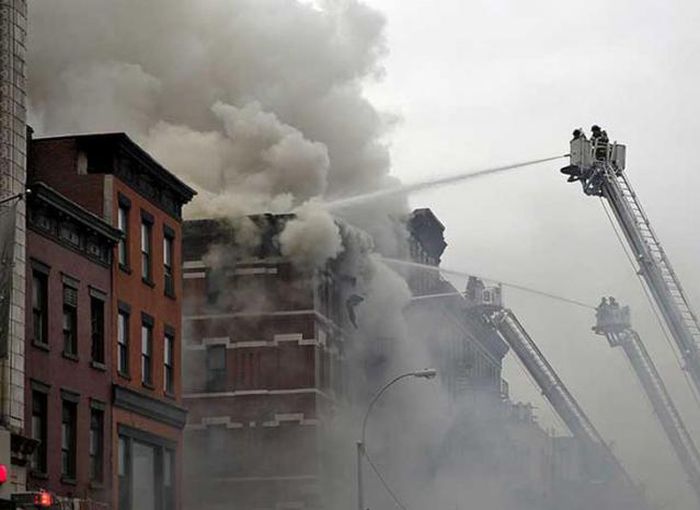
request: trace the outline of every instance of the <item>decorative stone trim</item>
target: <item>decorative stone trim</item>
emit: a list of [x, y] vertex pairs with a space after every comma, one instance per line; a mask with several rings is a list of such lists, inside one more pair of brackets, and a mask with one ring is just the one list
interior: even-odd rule
[[187, 413], [185, 409], [168, 402], [153, 398], [125, 387], [113, 385], [113, 402], [116, 407], [131, 411], [151, 419], [182, 429], [185, 425]]

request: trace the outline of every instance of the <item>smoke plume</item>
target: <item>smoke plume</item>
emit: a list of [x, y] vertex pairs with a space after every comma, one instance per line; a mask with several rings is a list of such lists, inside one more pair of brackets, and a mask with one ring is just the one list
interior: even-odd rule
[[[126, 131], [170, 169], [203, 192], [196, 214], [207, 214], [210, 194], [229, 196], [231, 212], [265, 212], [270, 204], [295, 205], [317, 195], [341, 196], [375, 189], [386, 177], [390, 160], [382, 137], [388, 128], [387, 117], [374, 109], [362, 95], [362, 81], [381, 74], [379, 59], [384, 52], [383, 17], [357, 0], [327, 1], [316, 7], [291, 0], [238, 0], [195, 2], [180, 0], [155, 0], [145, 4], [136, 0], [65, 0], [59, 10], [51, 2], [32, 2], [29, 77], [32, 121], [38, 135], [101, 131]], [[213, 212], [226, 214], [226, 207], [218, 202]]]
[[[169, 169], [198, 190], [199, 196], [186, 212], [192, 217], [218, 217], [230, 221], [240, 250], [254, 252], [263, 233], [246, 215], [257, 213], [295, 213], [279, 236], [280, 252], [302, 269], [321, 267], [330, 259], [338, 259], [342, 274], [356, 280], [358, 329], [353, 339], [351, 378], [363, 393], [373, 392], [390, 374], [431, 365], [427, 336], [410, 335], [402, 313], [411, 296], [406, 283], [373, 253], [396, 257], [406, 250], [406, 231], [396, 220], [407, 213], [404, 196], [394, 196], [342, 214], [346, 220], [369, 234], [333, 218], [317, 199], [335, 200], [394, 186], [385, 139], [394, 117], [376, 110], [362, 95], [362, 83], [382, 75], [381, 58], [385, 52], [383, 16], [357, 0], [326, 0], [312, 4], [294, 0], [68, 0], [56, 1], [30, 1], [29, 74], [31, 121], [38, 136], [82, 132], [124, 131]], [[400, 489], [428, 507], [437, 503], [435, 482], [439, 459], [425, 464], [426, 452], [433, 452], [450, 423], [444, 396], [437, 385], [392, 394], [393, 405], [378, 408], [371, 439], [373, 452], [392, 466], [390, 477], [405, 480]], [[241, 284], [236, 296], [221, 296], [228, 306], [247, 310], [276, 305], [272, 298], [291, 298], [303, 294], [294, 286], [270, 296], [256, 282]], [[351, 445], [359, 412], [355, 408], [334, 432], [339, 445]], [[236, 258], [226, 246], [213, 247], [205, 261], [209, 267], [224, 267]], [[458, 485], [463, 472], [454, 470], [441, 484]], [[438, 317], [421, 323], [432, 332], [442, 328]], [[375, 352], [390, 353], [388, 360], [375, 359]], [[378, 380], [364, 379], [374, 366]], [[455, 498], [442, 495], [441, 503], [452, 505]], [[348, 497], [335, 506], [349, 508]], [[393, 438], [387, 445], [382, 447], [380, 438]], [[340, 451], [344, 466], [352, 464]]]

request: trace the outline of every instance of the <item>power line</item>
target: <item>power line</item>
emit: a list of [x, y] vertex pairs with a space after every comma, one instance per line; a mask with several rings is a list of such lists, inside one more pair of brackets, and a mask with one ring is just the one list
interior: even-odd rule
[[[489, 277], [477, 275], [473, 273], [468, 273], [436, 266], [432, 266], [415, 262], [397, 259], [383, 257], [381, 259], [390, 264], [400, 265], [410, 267], [427, 270], [440, 273], [450, 274], [463, 277], [475, 277], [484, 280], [497, 283], [504, 287], [524, 291], [571, 304], [591, 310], [595, 310], [596, 307], [585, 302], [561, 296], [551, 293], [519, 284], [511, 283]], [[442, 297], [451, 294], [445, 293], [443, 294], [436, 294], [432, 297]], [[420, 298], [427, 299], [429, 294]]]

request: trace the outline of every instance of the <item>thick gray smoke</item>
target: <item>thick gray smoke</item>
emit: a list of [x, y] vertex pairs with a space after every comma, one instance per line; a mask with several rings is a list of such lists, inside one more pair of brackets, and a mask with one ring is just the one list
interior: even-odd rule
[[[32, 121], [38, 135], [101, 131], [125, 131], [166, 166], [200, 191], [188, 215], [234, 217], [249, 213], [288, 212], [312, 197], [352, 195], [380, 188], [388, 183], [389, 157], [383, 138], [392, 118], [375, 110], [362, 95], [362, 81], [381, 74], [379, 59], [384, 52], [383, 17], [357, 0], [327, 0], [316, 5], [286, 0], [209, 0], [201, 3], [182, 0], [64, 0], [58, 9], [53, 2], [31, 2], [31, 14], [29, 83]], [[334, 256], [340, 238], [328, 227], [324, 232], [337, 238], [316, 244], [320, 252], [311, 256], [315, 261]], [[396, 201], [373, 208], [397, 215], [403, 213], [404, 201]], [[300, 242], [288, 241], [298, 251]]]

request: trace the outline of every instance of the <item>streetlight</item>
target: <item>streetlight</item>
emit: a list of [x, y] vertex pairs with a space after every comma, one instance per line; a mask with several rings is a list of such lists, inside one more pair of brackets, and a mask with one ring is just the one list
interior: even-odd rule
[[357, 449], [357, 479], [358, 501], [358, 510], [365, 510], [364, 505], [363, 483], [362, 472], [362, 457], [364, 454], [367, 422], [371, 411], [378, 400], [392, 385], [403, 379], [411, 377], [427, 379], [433, 379], [437, 374], [437, 370], [430, 368], [421, 370], [405, 373], [398, 376], [388, 382], [374, 395], [369, 404], [363, 419], [361, 433], [361, 440], [356, 443]]

